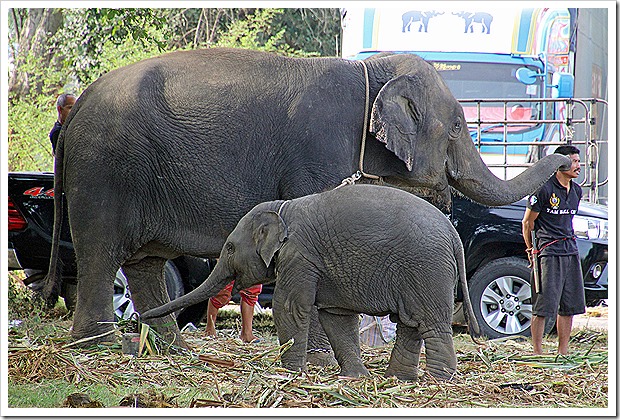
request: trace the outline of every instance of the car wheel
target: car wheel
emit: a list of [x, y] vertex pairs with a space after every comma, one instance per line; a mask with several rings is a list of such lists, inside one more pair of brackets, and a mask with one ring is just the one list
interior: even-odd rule
[[168, 293], [170, 300], [173, 300], [185, 294], [183, 282], [181, 275], [175, 265], [171, 261], [167, 261], [164, 267], [164, 271], [166, 284]]
[[530, 335], [530, 327], [532, 316], [531, 287], [529, 279], [530, 273], [527, 261], [514, 257], [495, 260], [485, 265], [478, 270], [471, 279], [469, 286], [470, 294], [474, 312], [482, 331], [482, 334], [491, 339], [516, 335]]
[[[117, 272], [114, 284], [113, 306], [116, 320], [123, 319], [129, 319], [134, 312], [136, 312], [132, 301], [128, 283], [126, 277], [121, 268]], [[178, 298], [184, 294], [184, 288], [181, 276], [178, 270], [171, 261], [167, 261], [164, 267], [164, 272], [168, 294], [171, 300]]]
[[123, 319], [129, 319], [135, 311], [127, 279], [122, 269], [119, 269], [116, 274], [114, 285], [113, 306], [116, 321]]
[[[479, 324], [483, 335], [491, 339], [520, 335], [525, 336], [531, 336], [532, 302], [531, 298], [532, 294], [530, 282], [530, 275], [531, 271], [526, 260], [515, 257], [508, 257], [495, 260], [479, 268], [470, 280], [469, 289], [474, 313]], [[544, 334], [551, 332], [555, 326], [555, 319], [546, 319]]]

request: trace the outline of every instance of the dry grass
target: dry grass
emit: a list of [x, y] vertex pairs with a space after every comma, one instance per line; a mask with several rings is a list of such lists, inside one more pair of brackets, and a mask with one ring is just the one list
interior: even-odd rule
[[572, 337], [577, 353], [569, 357], [547, 356], [529, 356], [529, 341], [509, 340], [500, 343], [485, 341], [480, 345], [474, 344], [467, 335], [455, 336], [459, 371], [452, 382], [438, 382], [425, 374], [419, 383], [409, 383], [381, 376], [386, 369], [391, 345], [381, 348], [363, 347], [363, 360], [371, 373], [370, 377], [353, 380], [339, 378], [335, 367], [310, 367], [307, 373], [293, 373], [280, 368], [279, 357], [285, 346], [279, 346], [272, 337], [264, 337], [261, 343], [250, 345], [241, 343], [234, 330], [217, 338], [204, 340], [201, 331], [184, 334], [195, 350], [191, 353], [179, 354], [131, 356], [122, 353], [118, 344], [80, 349], [68, 345], [64, 339], [49, 337], [45, 343], [33, 346], [11, 341], [8, 358], [9, 376], [14, 383], [28, 382], [33, 383], [54, 379], [84, 386], [95, 383], [105, 383], [114, 388], [163, 389], [161, 393], [150, 395], [146, 390], [133, 396], [127, 395], [119, 405], [174, 407], [426, 407], [456, 408], [473, 407], [608, 407], [608, 370], [606, 333], [583, 330]]
[[[355, 380], [338, 378], [336, 367], [311, 367], [304, 373], [289, 372], [282, 368], [279, 359], [289, 344], [280, 346], [274, 336], [266, 332], [260, 334], [262, 342], [250, 345], [242, 343], [238, 338], [238, 328], [221, 329], [217, 338], [205, 338], [203, 329], [183, 335], [192, 347], [192, 352], [180, 352], [165, 346], [150, 332], [151, 353], [146, 346], [140, 357], [123, 354], [119, 344], [93, 346], [85, 349], [70, 345], [67, 331], [71, 319], [41, 320], [42, 324], [53, 324], [55, 328], [32, 328], [25, 326], [10, 330], [8, 358], [9, 387], [19, 384], [40, 384], [51, 380], [74, 384], [85, 393], [66, 395], [62, 405], [69, 407], [94, 407], [103, 405], [88, 396], [88, 388], [94, 384], [103, 384], [120, 396], [117, 406], [161, 407], [278, 407], [299, 408], [365, 407], [386, 408], [580, 408], [608, 408], [608, 337], [605, 331], [579, 330], [573, 334], [571, 347], [575, 351], [568, 357], [553, 355], [556, 337], [550, 337], [544, 344], [550, 355], [532, 357], [530, 340], [520, 338], [501, 341], [483, 341], [478, 345], [468, 336], [457, 332], [454, 339], [458, 360], [458, 373], [451, 382], [439, 382], [424, 373], [418, 383], [409, 383], [381, 376], [387, 367], [391, 345], [380, 348], [362, 347], [363, 360], [372, 375]], [[128, 323], [119, 325], [124, 329], [133, 327]], [[420, 368], [424, 371], [425, 361], [423, 354]]]

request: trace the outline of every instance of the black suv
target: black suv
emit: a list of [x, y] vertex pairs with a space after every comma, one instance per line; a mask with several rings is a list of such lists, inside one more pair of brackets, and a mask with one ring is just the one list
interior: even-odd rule
[[[510, 205], [494, 208], [484, 207], [457, 196], [453, 202], [452, 220], [463, 242], [466, 260], [468, 284], [474, 311], [484, 334], [490, 338], [521, 334], [528, 334], [532, 314], [530, 276], [530, 270], [521, 231], [521, 222], [526, 206], [525, 199]], [[578, 213], [574, 218], [573, 224], [581, 259], [587, 304], [593, 305], [608, 297], [608, 210], [606, 206], [581, 201]]]

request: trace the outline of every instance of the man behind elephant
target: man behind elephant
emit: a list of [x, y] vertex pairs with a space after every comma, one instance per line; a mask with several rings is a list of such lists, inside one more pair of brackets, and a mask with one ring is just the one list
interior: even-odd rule
[[[253, 334], [252, 328], [254, 308], [258, 300], [258, 296], [262, 290], [262, 283], [243, 290], [239, 292], [241, 299], [240, 305], [241, 319], [241, 326], [240, 337], [243, 342], [248, 343], [256, 343], [260, 340]], [[215, 321], [219, 310], [230, 302], [233, 288], [234, 282], [231, 282], [215, 296], [208, 300], [206, 335], [211, 336], [216, 336]]]
[[58, 116], [57, 120], [49, 134], [49, 136], [52, 147], [53, 154], [55, 155], [57, 141], [59, 136], [60, 131], [68, 115], [76, 101], [76, 97], [72, 94], [68, 93], [64, 93], [59, 95], [56, 102], [56, 105]]
[[[534, 354], [542, 354], [542, 340], [545, 328], [545, 317], [557, 317], [558, 345], [558, 354], [568, 355], [568, 347], [572, 325], [573, 316], [585, 312], [585, 297], [580, 259], [572, 225], [572, 220], [577, 211], [582, 194], [581, 186], [573, 181], [580, 173], [579, 149], [573, 146], [559, 146], [554, 153], [568, 156], [572, 162], [570, 169], [566, 171], [557, 171], [555, 176], [545, 183], [538, 192], [529, 197], [528, 204], [522, 222], [522, 233], [527, 247], [527, 251], [534, 270], [538, 270], [540, 281], [533, 275], [533, 316], [531, 324], [531, 330]], [[537, 246], [533, 247], [531, 234], [533, 230], [536, 234]]]

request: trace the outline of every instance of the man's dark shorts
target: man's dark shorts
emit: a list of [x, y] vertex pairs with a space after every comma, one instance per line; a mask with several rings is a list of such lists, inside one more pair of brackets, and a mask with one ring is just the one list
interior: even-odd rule
[[562, 255], [560, 256], [542, 256], [539, 258], [540, 262], [541, 276], [541, 293], [532, 295], [533, 311], [534, 315], [546, 317], [555, 317], [556, 315], [567, 316], [585, 313], [585, 294], [583, 284], [583, 280], [580, 263], [578, 255]]

